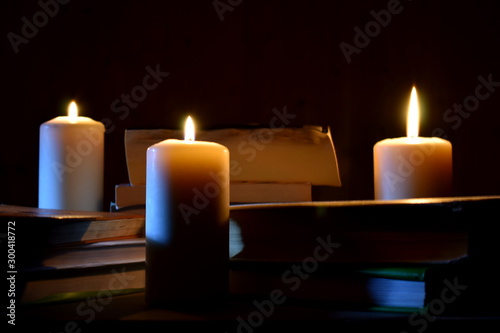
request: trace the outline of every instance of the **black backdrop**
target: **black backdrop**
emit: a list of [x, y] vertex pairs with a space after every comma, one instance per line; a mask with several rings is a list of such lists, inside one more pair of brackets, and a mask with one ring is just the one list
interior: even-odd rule
[[[412, 85], [416, 84], [422, 108], [421, 136], [431, 136], [436, 128], [453, 143], [455, 191], [457, 195], [500, 194], [500, 87], [494, 82], [500, 82], [500, 1], [445, 1], [417, 0], [349, 1], [289, 0], [119, 1], [49, 0], [33, 1], [6, 0], [1, 2], [1, 58], [0, 203], [36, 206], [38, 179], [38, 132], [40, 124], [65, 112], [69, 101], [76, 98], [82, 114], [106, 122], [105, 198], [107, 203], [113, 199], [113, 185], [128, 181], [123, 144], [124, 130], [128, 128], [180, 128], [187, 114], [193, 115], [200, 129], [254, 123], [268, 125], [274, 108], [296, 115], [289, 126], [330, 125], [338, 156], [343, 186], [326, 199], [373, 199], [373, 175], [372, 146], [381, 139], [405, 135], [406, 106]], [[150, 90], [140, 89], [148, 69], [162, 71], [161, 82]], [[476, 96], [480, 78], [494, 83], [479, 89], [481, 99]], [[348, 62], [340, 45], [350, 52]], [[132, 92], [138, 101], [125, 100]], [[368, 36], [358, 34], [366, 29]]]

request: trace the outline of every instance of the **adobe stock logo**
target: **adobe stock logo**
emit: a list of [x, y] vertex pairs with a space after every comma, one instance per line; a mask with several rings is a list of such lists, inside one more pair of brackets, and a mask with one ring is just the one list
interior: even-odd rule
[[[412, 313], [409, 317], [408, 322], [412, 327], [417, 333], [423, 333], [428, 328], [429, 324], [435, 321], [437, 316], [441, 315], [445, 311], [446, 307], [456, 301], [459, 296], [461, 296], [468, 287], [467, 285], [460, 284], [457, 276], [454, 276], [453, 282], [447, 279], [443, 280], [444, 287], [442, 288], [439, 296], [429, 301], [427, 307], [418, 312]], [[409, 331], [402, 331], [399, 333], [409, 333]]]
[[140, 84], [136, 85], [130, 89], [129, 93], [121, 93], [119, 98], [113, 100], [110, 105], [110, 110], [116, 117], [105, 117], [100, 120], [105, 126], [105, 133], [108, 134], [112, 133], [116, 128], [115, 121], [111, 118], [117, 118], [120, 120], [124, 120], [129, 116], [130, 112], [138, 107], [140, 103], [144, 101], [151, 92], [157, 88], [171, 73], [162, 71], [160, 68], [160, 62], [153, 67], [149, 65], [145, 67], [146, 74], [144, 75]]
[[381, 33], [382, 29], [387, 27], [390, 23], [393, 15], [399, 14], [403, 11], [404, 7], [401, 5], [399, 0], [389, 0], [387, 4], [387, 9], [383, 9], [377, 12], [374, 10], [370, 10], [370, 15], [375, 19], [370, 21], [365, 24], [364, 31], [356, 25], [353, 29], [355, 33], [353, 40], [353, 45], [342, 41], [339, 46], [348, 64], [352, 62], [351, 58], [353, 54], [358, 54], [369, 45], [372, 39], [376, 37]]
[[243, 1], [244, 0], [228, 0], [224, 1], [222, 0], [214, 0], [212, 3], [215, 10], [221, 22], [225, 21], [224, 20], [224, 13], [228, 11], [233, 12], [236, 7], [240, 5]]
[[33, 14], [31, 21], [25, 16], [20, 19], [23, 23], [20, 34], [8, 32], [7, 37], [15, 53], [18, 54], [20, 45], [26, 44], [38, 34], [39, 29], [44, 27], [49, 23], [49, 18], [53, 18], [58, 14], [60, 7], [59, 5], [63, 5], [68, 4], [70, 0], [49, 0], [45, 1], [41, 0], [37, 2], [37, 3], [41, 9]]
[[471, 114], [478, 110], [481, 102], [486, 100], [495, 92], [496, 88], [500, 87], [500, 81], [493, 81], [492, 73], [488, 73], [487, 78], [481, 75], [477, 76], [478, 83], [474, 91], [474, 93], [469, 95], [464, 98], [462, 103], [454, 103], [452, 108], [446, 110], [443, 115], [443, 120], [448, 123], [452, 123], [452, 129], [457, 130], [461, 125], [464, 119], [470, 118]]
[[236, 320], [238, 324], [236, 328], [236, 333], [253, 333], [265, 323], [266, 319], [270, 318], [274, 313], [277, 307], [285, 303], [290, 295], [300, 288], [301, 284], [317, 271], [320, 263], [325, 261], [342, 245], [332, 241], [332, 236], [330, 234], [323, 238], [319, 236], [316, 239], [317, 244], [313, 251], [312, 256], [305, 257], [300, 263], [292, 264], [281, 276], [281, 281], [284, 288], [277, 288], [272, 290], [266, 299], [253, 301], [254, 310], [250, 312], [245, 316], [238, 316]]
[[[210, 171], [209, 175], [212, 181], [206, 184], [203, 189], [193, 188], [193, 195], [191, 203], [182, 203], [178, 205], [180, 211], [186, 224], [190, 224], [190, 219], [192, 215], [197, 215], [209, 205], [212, 199], [218, 196], [221, 188], [226, 187], [229, 182], [228, 177], [239, 175], [244, 169], [237, 160], [233, 159], [230, 162], [230, 167], [229, 174], [221, 172], [215, 173]], [[241, 141], [238, 147], [237, 152], [242, 155], [249, 155], [246, 159], [247, 162], [251, 162], [257, 157], [258, 151], [264, 150], [274, 139], [274, 134], [284, 129], [296, 116], [295, 114], [288, 113], [286, 104], [281, 111], [274, 107], [272, 111], [274, 115], [269, 122], [269, 128], [263, 128], [254, 133], [249, 134], [245, 140]]]
[[86, 138], [81, 140], [74, 146], [66, 145], [65, 147], [66, 155], [64, 160], [65, 164], [62, 164], [57, 161], [52, 161], [51, 167], [60, 182], [62, 182], [65, 173], [71, 173], [82, 164], [87, 156], [91, 155], [94, 151], [103, 141], [103, 135], [95, 128], [91, 128], [87, 129], [82, 129], [81, 134]]

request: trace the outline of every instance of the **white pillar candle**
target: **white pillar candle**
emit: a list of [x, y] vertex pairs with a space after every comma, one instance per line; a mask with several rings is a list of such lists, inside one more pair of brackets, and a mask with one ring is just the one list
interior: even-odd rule
[[376, 143], [373, 149], [374, 159], [374, 178], [375, 200], [384, 200], [429, 197], [439, 197], [452, 195], [452, 144], [448, 141], [438, 137], [427, 138], [418, 136], [419, 115], [417, 95], [415, 87], [413, 87], [411, 95], [407, 121], [407, 137], [383, 140]]
[[146, 192], [146, 301], [151, 304], [194, 305], [209, 302], [224, 301], [228, 291], [229, 205], [229, 150], [218, 143], [194, 141], [194, 127], [189, 117], [186, 125], [185, 140], [166, 140], [149, 147], [147, 151]]
[[39, 208], [96, 211], [102, 211], [103, 191], [104, 141], [105, 128], [103, 124], [87, 117], [78, 116], [78, 110], [75, 102], [71, 102], [68, 108], [68, 116], [59, 116], [40, 125], [39, 160]]

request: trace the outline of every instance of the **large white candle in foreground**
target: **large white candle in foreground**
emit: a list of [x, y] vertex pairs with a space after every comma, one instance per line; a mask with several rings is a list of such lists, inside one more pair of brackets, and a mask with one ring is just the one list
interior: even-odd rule
[[44, 123], [40, 127], [39, 158], [39, 208], [96, 211], [102, 211], [103, 191], [104, 143], [104, 136], [105, 128], [103, 124], [87, 117], [78, 116], [77, 104], [73, 100], [68, 107], [68, 116], [60, 116]]
[[194, 141], [194, 127], [190, 118], [187, 119], [184, 140], [169, 139], [149, 147], [147, 151], [146, 190], [146, 301], [151, 304], [178, 305], [196, 306], [198, 304], [225, 301], [228, 292], [229, 204], [229, 150], [218, 143]]
[[418, 100], [415, 87], [413, 87], [411, 95], [407, 121], [407, 137], [383, 140], [376, 143], [373, 149], [374, 157], [374, 176], [375, 198], [377, 200], [448, 196], [452, 194], [452, 146], [450, 142], [441, 138], [434, 137], [428, 138], [418, 136], [419, 116]]

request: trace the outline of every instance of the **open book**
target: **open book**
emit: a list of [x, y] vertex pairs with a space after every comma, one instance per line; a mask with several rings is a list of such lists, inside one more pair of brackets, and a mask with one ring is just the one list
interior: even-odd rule
[[[326, 186], [337, 187], [341, 185], [336, 154], [329, 128], [311, 127], [303, 128], [262, 128], [240, 129], [234, 128], [200, 131], [196, 132], [196, 140], [216, 142], [226, 146], [230, 153], [230, 203], [281, 202], [289, 202], [312, 201], [312, 186]], [[148, 147], [166, 139], [183, 139], [183, 131], [177, 130], [159, 129], [157, 130], [126, 130], [125, 135], [125, 147], [130, 184], [118, 184], [115, 188], [115, 210], [145, 204], [146, 154]]]
[[[310, 183], [314, 185], [341, 186], [336, 155], [329, 128], [323, 133], [322, 129], [305, 127], [306, 128], [295, 128], [271, 129], [267, 128], [245, 129], [228, 129], [197, 131], [195, 140], [216, 142], [227, 147], [230, 153], [231, 168], [230, 173], [231, 182], [237, 182]], [[177, 130], [160, 129], [158, 130], [126, 130], [125, 135], [125, 146], [129, 180], [132, 185], [142, 185], [146, 183], [146, 154], [147, 148], [154, 144], [167, 139], [183, 139], [183, 131]]]

